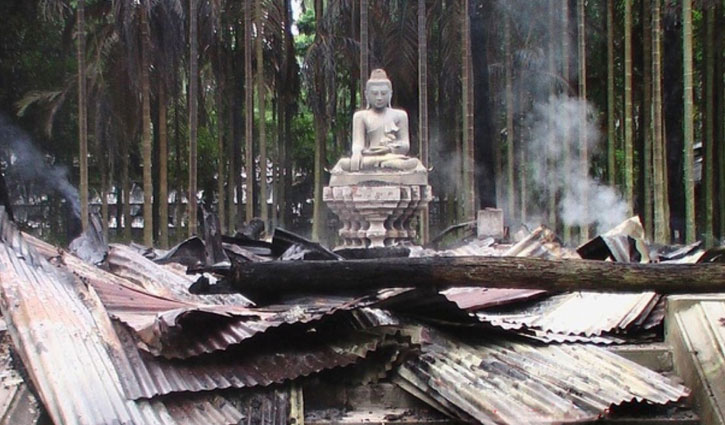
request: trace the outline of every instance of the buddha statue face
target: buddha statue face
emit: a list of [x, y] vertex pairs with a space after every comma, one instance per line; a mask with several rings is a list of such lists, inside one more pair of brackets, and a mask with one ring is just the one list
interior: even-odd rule
[[366, 94], [366, 98], [370, 106], [375, 109], [382, 109], [390, 106], [392, 94], [392, 89], [388, 83], [382, 82], [371, 82], [367, 85]]
[[379, 110], [390, 107], [392, 94], [392, 85], [384, 70], [380, 69], [373, 70], [369, 79], [366, 84], [365, 96], [369, 107]]

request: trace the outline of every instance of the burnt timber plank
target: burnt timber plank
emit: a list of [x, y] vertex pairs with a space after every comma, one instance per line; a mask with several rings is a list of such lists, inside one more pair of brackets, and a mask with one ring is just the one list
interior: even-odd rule
[[653, 291], [664, 294], [725, 292], [725, 264], [637, 264], [582, 260], [553, 260], [513, 257], [434, 257], [430, 258], [389, 258], [368, 260], [322, 261], [276, 261], [257, 263], [234, 264], [223, 284], [209, 290], [214, 292], [297, 293], [330, 293], [398, 287], [411, 287], [437, 290], [457, 286], [474, 286], [494, 288], [520, 288], [553, 291], [574, 291], [579, 290], [613, 292], [634, 292]]

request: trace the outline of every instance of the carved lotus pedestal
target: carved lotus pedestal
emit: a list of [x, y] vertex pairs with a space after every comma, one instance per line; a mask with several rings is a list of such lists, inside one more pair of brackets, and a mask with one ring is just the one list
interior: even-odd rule
[[[427, 185], [427, 174], [423, 180], [418, 176], [414, 179], [399, 179], [387, 179], [381, 178], [370, 180], [372, 176], [357, 175], [347, 175], [343, 178], [332, 178], [329, 186], [324, 188], [323, 199], [331, 210], [339, 217], [343, 227], [338, 231], [343, 243], [342, 247], [349, 248], [383, 247], [403, 243], [414, 243], [417, 235], [416, 229], [418, 213], [432, 200], [431, 187]], [[407, 180], [411, 184], [403, 184]]]

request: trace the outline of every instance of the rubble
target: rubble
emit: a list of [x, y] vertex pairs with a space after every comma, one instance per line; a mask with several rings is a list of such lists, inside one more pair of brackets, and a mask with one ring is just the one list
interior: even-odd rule
[[[456, 266], [474, 258], [514, 264], [518, 261], [573, 261], [579, 254], [561, 245], [553, 233], [542, 227], [514, 245], [481, 239], [449, 250], [444, 258], [439, 252], [410, 247], [382, 248], [365, 253], [334, 252], [291, 233], [277, 230], [269, 242], [240, 235], [230, 237], [208, 232], [204, 239], [190, 239], [164, 254], [112, 243], [99, 268], [92, 254], [87, 261], [22, 233], [0, 212], [0, 304], [12, 345], [26, 371], [28, 395], [40, 399], [38, 418], [45, 412], [54, 423], [103, 424], [107, 423], [164, 424], [256, 423], [281, 424], [305, 422], [305, 388], [361, 388], [371, 385], [388, 385], [411, 394], [412, 406], [369, 414], [383, 421], [458, 421], [489, 424], [585, 422], [604, 417], [616, 404], [671, 405], [689, 396], [688, 388], [591, 343], [623, 343], [661, 328], [664, 311], [663, 295], [653, 292], [618, 293], [594, 292], [553, 293], [538, 289], [505, 287], [512, 281], [498, 282], [499, 288], [471, 287], [471, 280], [452, 274], [447, 285], [422, 285], [432, 275], [386, 275], [388, 269], [356, 278], [380, 280], [338, 291], [299, 291], [293, 286], [324, 277], [324, 264], [347, 268], [353, 279], [358, 272], [352, 265], [443, 261]], [[235, 293], [193, 294], [190, 286], [217, 288], [236, 270], [252, 270], [263, 265], [282, 280], [281, 265], [311, 266], [314, 276], [298, 275], [272, 291], [289, 290], [267, 298], [235, 287]], [[605, 237], [591, 244], [619, 261], [626, 259], [613, 252]], [[318, 411], [308, 413], [312, 423], [333, 421]], [[344, 407], [329, 417], [348, 417]]]

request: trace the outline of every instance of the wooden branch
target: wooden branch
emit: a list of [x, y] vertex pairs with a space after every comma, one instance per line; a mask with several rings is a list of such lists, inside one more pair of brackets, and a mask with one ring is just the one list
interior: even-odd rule
[[408, 287], [437, 289], [458, 286], [537, 289], [551, 291], [569, 291], [582, 290], [612, 292], [633, 292], [654, 291], [660, 293], [690, 293], [725, 292], [725, 264], [638, 264], [607, 262], [588, 260], [550, 260], [514, 257], [435, 257], [431, 258], [390, 258], [370, 260], [273, 262], [235, 264], [224, 283], [211, 291], [274, 294], [304, 293], [309, 294], [324, 293], [328, 294], [393, 287]]

